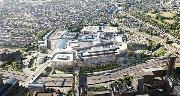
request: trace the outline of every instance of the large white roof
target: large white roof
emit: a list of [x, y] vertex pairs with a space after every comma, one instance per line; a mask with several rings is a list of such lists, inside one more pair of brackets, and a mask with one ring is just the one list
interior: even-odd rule
[[[95, 33], [99, 31], [99, 26], [86, 26], [88, 27], [84, 27], [81, 31], [82, 32], [91, 32]], [[102, 31], [105, 32], [118, 32], [118, 27], [113, 27], [105, 26], [105, 28], [104, 26]]]

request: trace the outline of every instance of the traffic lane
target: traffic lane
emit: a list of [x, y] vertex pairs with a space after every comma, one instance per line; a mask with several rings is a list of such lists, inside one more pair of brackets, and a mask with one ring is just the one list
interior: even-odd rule
[[127, 68], [117, 71], [116, 71], [112, 73], [110, 74], [112, 75], [104, 76], [106, 75], [93, 76], [87, 77], [87, 80], [88, 84], [97, 84], [105, 82], [110, 82], [118, 79], [122, 77], [124, 77], [122, 76], [128, 74], [132, 74], [136, 77], [135, 78], [141, 77], [143, 74], [142, 68], [156, 67], [159, 66], [159, 67], [164, 65], [160, 63], [162, 62], [163, 63], [166, 61], [162, 60], [158, 61], [160, 62], [149, 61], [149, 63], [140, 64], [138, 65]]

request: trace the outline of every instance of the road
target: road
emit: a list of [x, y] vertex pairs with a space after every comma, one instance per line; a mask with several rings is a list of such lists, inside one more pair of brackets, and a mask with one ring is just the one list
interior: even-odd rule
[[46, 62], [38, 67], [33, 74], [30, 74], [32, 75], [28, 77], [23, 85], [23, 86], [28, 87], [28, 84], [30, 84], [34, 82], [45, 69], [47, 67], [51, 64], [51, 63], [47, 61], [48, 62]]
[[151, 60], [147, 63], [140, 64], [130, 67], [124, 68], [114, 71], [112, 69], [112, 73], [110, 72], [109, 71], [110, 75], [103, 75], [105, 74], [96, 75], [88, 76], [87, 79], [88, 86], [101, 85], [103, 84], [104, 86], [109, 87], [109, 84], [114, 81], [122, 77], [124, 76], [122, 75], [130, 74], [134, 75], [135, 78], [141, 77], [143, 74], [142, 68], [146, 68], [149, 67], [147, 68], [154, 67], [160, 67], [164, 66], [164, 63], [165, 65], [167, 61], [168, 63], [168, 59], [157, 60], [153, 59]]

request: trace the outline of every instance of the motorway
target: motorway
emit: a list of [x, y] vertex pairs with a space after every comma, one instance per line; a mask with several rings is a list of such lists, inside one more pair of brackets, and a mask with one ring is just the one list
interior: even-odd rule
[[103, 86], [109, 87], [109, 84], [118, 79], [122, 77], [124, 76], [122, 75], [128, 75], [126, 74], [132, 75], [136, 78], [142, 77], [144, 73], [142, 69], [145, 68], [150, 68], [165, 67], [163, 66], [167, 63], [165, 62], [168, 62], [168, 59], [154, 59], [150, 60], [146, 63], [140, 64], [130, 67], [124, 68], [117, 70], [114, 71], [113, 69], [112, 72], [108, 72], [110, 73], [110, 75], [98, 74], [100, 75], [95, 74], [97, 75], [88, 76], [87, 79], [88, 86], [105, 85]]

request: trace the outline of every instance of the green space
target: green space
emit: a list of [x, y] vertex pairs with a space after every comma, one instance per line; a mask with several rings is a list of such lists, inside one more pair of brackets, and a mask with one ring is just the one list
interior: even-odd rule
[[10, 67], [11, 68], [15, 71], [22, 71], [22, 66], [21, 62], [16, 61], [14, 58], [12, 58], [6, 61], [1, 65], [0, 66], [1, 68], [5, 68], [5, 69]]
[[39, 31], [34, 35], [36, 36], [38, 40], [43, 40], [43, 38], [47, 33], [56, 31], [56, 29], [54, 28], [43, 28], [39, 29]]
[[[175, 13], [171, 12], [162, 12], [158, 15], [168, 18], [173, 18], [175, 15]], [[156, 14], [159, 12], [149, 12], [145, 14], [152, 16], [150, 17], [157, 18], [155, 17], [159, 14]]]
[[161, 47], [161, 45], [158, 41], [154, 40], [148, 40], [149, 44], [149, 50], [151, 51], [155, 51]]
[[71, 32], [80, 32], [82, 30], [83, 26], [84, 25], [77, 24], [73, 24], [68, 26], [68, 30]]
[[[120, 64], [113, 63], [113, 64], [104, 65], [100, 66], [88, 67], [84, 67], [80, 69], [80, 73], [81, 75], [85, 75], [86, 73], [90, 73], [102, 71], [110, 70], [120, 67]], [[136, 56], [138, 55], [136, 54], [133, 52], [132, 51], [132, 56], [136, 58], [138, 59], [133, 60], [135, 59], [129, 59], [129, 61], [124, 61], [125, 64], [130, 64], [127, 66], [132, 66], [138, 64], [139, 64], [146, 61], [151, 59], [151, 56], [148, 56], [143, 53], [139, 53], [138, 56], [139, 54], [139, 58], [135, 57]]]
[[35, 44], [31, 44], [33, 45], [25, 46], [26, 47], [22, 48], [22, 52], [26, 52], [30, 51], [35, 50], [37, 49], [37, 45]]
[[166, 24], [171, 24], [175, 23], [175, 19], [173, 18], [177, 15], [175, 13], [169, 12], [155, 13], [149, 13], [151, 12], [145, 14], [151, 17], [151, 19], [152, 19], [156, 21], [161, 24], [168, 23]]
[[156, 14], [155, 14], [148, 12], [150, 13], [145, 13], [148, 15], [154, 18], [156, 17]]
[[153, 57], [157, 57], [164, 56], [166, 53], [166, 49], [164, 47], [160, 47], [159, 49], [154, 52], [153, 51], [153, 55], [152, 53]]
[[133, 81], [134, 77], [130, 75], [124, 75], [124, 76], [118, 79], [117, 81], [127, 85], [130, 86], [131, 86]]
[[[151, 59], [152, 57], [152, 56], [144, 54], [144, 51], [137, 53], [136, 53], [132, 51], [128, 51], [127, 55], [129, 59], [127, 62], [126, 60], [122, 62], [125, 64], [128, 64], [128, 66], [132, 66], [138, 64], [140, 64], [146, 61]], [[118, 64], [114, 62], [114, 63], [109, 64], [105, 65], [101, 64], [103, 65], [101, 65], [90, 67], [82, 67], [80, 70], [80, 74], [85, 75], [86, 73], [90, 73], [102, 71], [111, 70], [117, 68], [121, 66], [121, 64]]]
[[[159, 27], [159, 29], [162, 29], [166, 31], [164, 32], [166, 32], [179, 39], [180, 39], [180, 29], [179, 31], [180, 27], [180, 18], [178, 18], [176, 14], [177, 14], [179, 13], [167, 12], [157, 12], [149, 13], [151, 12], [146, 13], [136, 12], [131, 12], [131, 16], [132, 15], [137, 18], [147, 23], [149, 23], [154, 26]], [[156, 32], [152, 33], [154, 31], [145, 31], [146, 33], [151, 34], [157, 36], [159, 35], [158, 32], [159, 31], [161, 30], [156, 30]]]
[[150, 50], [153, 52], [152, 55], [152, 57], [157, 57], [164, 56], [165, 55], [167, 50], [164, 48], [165, 47], [161, 45], [158, 41], [154, 40], [148, 40], [150, 44], [149, 49]]
[[173, 20], [166, 19], [163, 21], [169, 24], [172, 24], [176, 22]]
[[171, 12], [162, 12], [161, 15], [168, 18], [171, 18], [175, 16], [175, 14]]
[[28, 67], [28, 68], [32, 68], [35, 64], [35, 59], [36, 61], [37, 57], [32, 57], [30, 60]]
[[130, 62], [138, 63], [139, 62], [143, 62], [151, 58], [151, 56], [144, 54], [144, 50], [141, 51], [143, 52], [136, 53], [132, 51], [128, 51], [127, 55], [128, 55], [129, 58], [136, 58], [141, 60], [132, 61]]
[[76, 23], [69, 22], [66, 24], [66, 28], [67, 28], [69, 32], [80, 32], [84, 26], [85, 26], [87, 25], [82, 22], [84, 21], [80, 21], [78, 22], [74, 22]]

